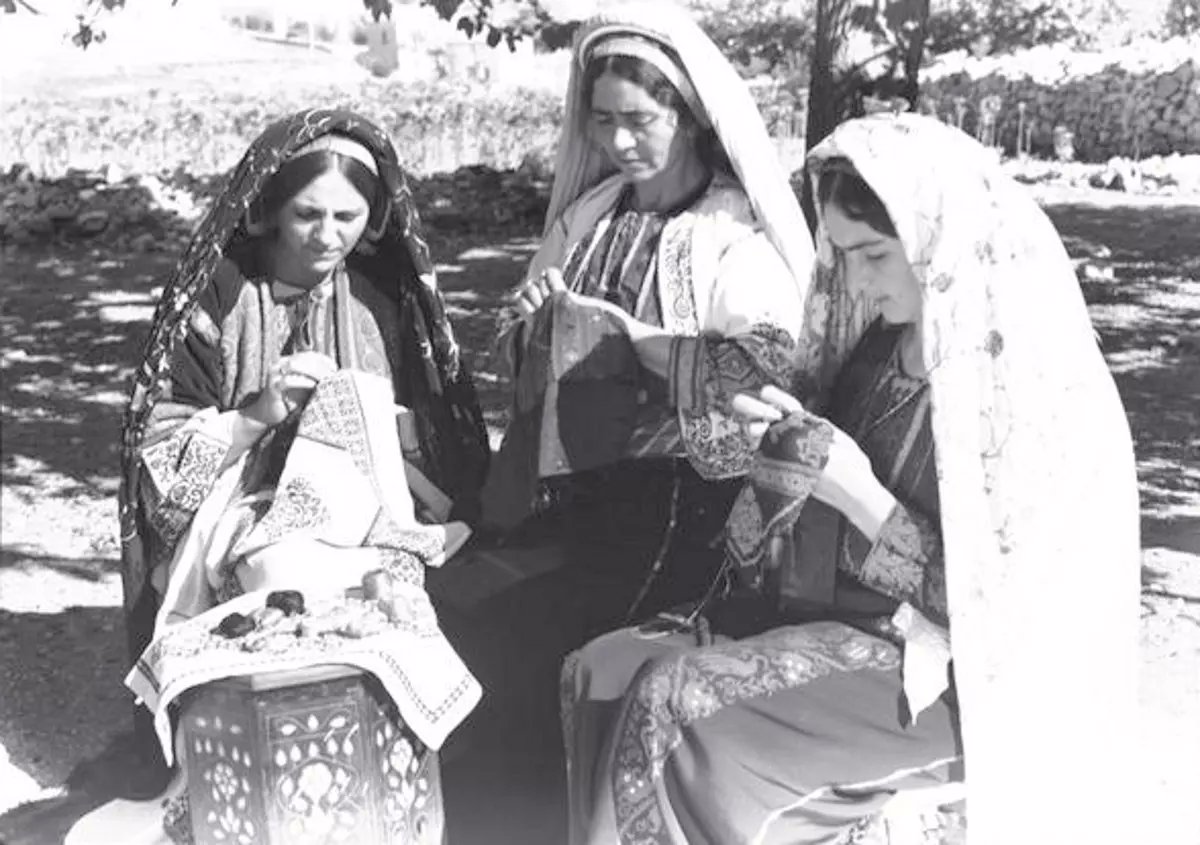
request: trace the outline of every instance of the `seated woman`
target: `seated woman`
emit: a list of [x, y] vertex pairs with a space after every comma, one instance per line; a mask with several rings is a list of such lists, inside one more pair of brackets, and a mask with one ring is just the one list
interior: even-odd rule
[[[480, 410], [446, 318], [406, 179], [388, 137], [373, 124], [350, 112], [311, 109], [273, 123], [252, 145], [206, 216], [163, 295], [125, 418], [121, 504], [126, 602], [135, 667], [158, 693], [171, 650], [145, 647], [181, 624], [244, 592], [291, 589], [308, 599], [340, 595], [377, 569], [421, 591], [424, 565], [436, 565], [467, 539], [465, 519], [473, 519], [489, 453]], [[204, 670], [205, 656], [194, 655], [192, 671]]]
[[[951, 814], [923, 821], [912, 806], [931, 808], [961, 800], [965, 764], [966, 828], [971, 843], [1129, 842], [1139, 838], [1123, 826], [1131, 804], [1118, 766], [1127, 762], [1135, 710], [1139, 579], [1138, 504], [1129, 430], [1119, 398], [1096, 342], [1071, 264], [1047, 217], [972, 138], [932, 119], [904, 113], [847, 121], [811, 152], [808, 163], [819, 213], [817, 277], [806, 305], [795, 398], [775, 389], [739, 399], [751, 429], [764, 432], [756, 463], [727, 523], [727, 564], [740, 586], [707, 612], [718, 635], [663, 623], [609, 633], [570, 657], [563, 674], [572, 843], [815, 843], [936, 841]], [[916, 822], [920, 839], [904, 839], [902, 824]]]
[[484, 521], [510, 529], [536, 510], [535, 524], [566, 545], [565, 569], [543, 580], [538, 611], [557, 615], [541, 629], [558, 627], [571, 648], [625, 618], [698, 596], [721, 563], [711, 546], [753, 453], [728, 404], [735, 392], [784, 382], [799, 326], [797, 317], [811, 263], [811, 244], [790, 234], [804, 230], [803, 217], [749, 92], [734, 70], [686, 12], [673, 6], [637, 2], [610, 9], [583, 25], [574, 44], [563, 131], [543, 241], [515, 298], [522, 316], [508, 337], [516, 386], [510, 423], [485, 490]]

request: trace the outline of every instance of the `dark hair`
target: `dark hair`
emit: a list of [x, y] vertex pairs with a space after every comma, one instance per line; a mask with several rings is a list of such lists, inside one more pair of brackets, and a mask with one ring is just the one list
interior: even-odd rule
[[375, 229], [382, 225], [382, 216], [388, 212], [387, 196], [381, 181], [370, 169], [357, 159], [329, 150], [318, 150], [286, 161], [268, 181], [261, 194], [262, 214], [264, 219], [270, 219], [289, 201], [318, 177], [330, 171], [337, 171], [346, 178], [355, 189], [367, 202], [370, 210], [368, 228]]
[[[596, 81], [606, 73], [636, 84], [650, 95], [658, 104], [674, 109], [682, 119], [694, 123], [695, 119], [681, 94], [669, 79], [654, 65], [638, 57], [617, 54], [605, 56], [588, 61], [583, 80], [584, 101], [590, 102]], [[667, 56], [675, 62], [675, 57], [668, 51]], [[656, 44], [661, 49], [666, 49]]]
[[853, 168], [849, 161], [844, 159], [832, 159], [824, 165], [820, 173], [817, 193], [819, 206], [823, 206], [832, 203], [850, 220], [863, 223], [885, 236], [897, 237], [897, 230], [886, 208], [878, 195]]
[[[638, 57], [617, 54], [590, 60], [586, 66], [582, 84], [584, 102], [590, 104], [596, 81], [606, 73], [637, 85], [649, 94], [652, 99], [661, 105], [673, 109], [679, 117], [680, 125], [695, 133], [697, 148], [703, 161], [711, 168], [732, 172], [728, 158], [715, 132], [711, 129], [699, 131], [699, 122], [680, 92], [670, 80], [654, 65]], [[679, 65], [678, 57], [668, 47], [648, 39], [642, 39], [664, 52], [671, 61]]]

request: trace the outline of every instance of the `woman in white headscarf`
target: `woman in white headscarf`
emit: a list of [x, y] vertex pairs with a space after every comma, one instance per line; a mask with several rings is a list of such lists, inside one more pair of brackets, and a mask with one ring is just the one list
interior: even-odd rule
[[575, 41], [563, 130], [543, 242], [516, 297], [521, 316], [509, 338], [516, 385], [509, 427], [485, 492], [484, 521], [511, 528], [535, 511], [568, 544], [567, 573], [556, 573], [556, 605], [580, 601], [562, 615], [593, 630], [697, 596], [721, 563], [713, 542], [753, 452], [728, 403], [736, 392], [784, 382], [790, 369], [813, 252], [798, 204], [745, 83], [685, 11], [673, 6], [638, 2], [612, 9], [585, 23]]
[[972, 138], [932, 119], [904, 113], [847, 121], [809, 154], [818, 214], [818, 270], [805, 305], [795, 397], [771, 390], [736, 401], [763, 436], [758, 458], [727, 526], [727, 560], [746, 592], [767, 596], [749, 621], [735, 601], [713, 610], [714, 628], [744, 639], [646, 627], [607, 634], [567, 660], [563, 680], [573, 839], [588, 843], [924, 842], [949, 823], [941, 808], [964, 797], [968, 843], [1131, 843], [1131, 735], [1135, 726], [1139, 572], [1138, 503], [1129, 429], [1063, 245], [1044, 213]]

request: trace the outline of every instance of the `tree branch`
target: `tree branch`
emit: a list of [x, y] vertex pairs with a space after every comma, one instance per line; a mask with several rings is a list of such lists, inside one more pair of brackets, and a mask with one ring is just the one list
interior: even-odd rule
[[29, 12], [35, 15], [40, 16], [44, 14], [24, 0], [3, 0], [2, 4], [6, 13], [14, 13], [18, 10], [16, 7], [18, 4]]

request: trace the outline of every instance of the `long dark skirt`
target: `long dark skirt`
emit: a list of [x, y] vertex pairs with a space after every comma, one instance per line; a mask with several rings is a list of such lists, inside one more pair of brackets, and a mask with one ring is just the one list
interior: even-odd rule
[[[553, 506], [502, 546], [482, 549], [480, 555], [504, 558], [543, 548], [559, 560], [555, 569], [526, 579], [480, 603], [464, 609], [435, 587], [431, 588], [445, 634], [484, 687], [484, 699], [465, 725], [451, 738], [452, 749], [448, 749], [447, 802], [451, 838], [456, 841], [545, 841], [560, 845], [565, 817], [564, 766], [559, 725], [558, 677], [563, 658], [595, 636], [668, 607], [700, 598], [718, 571], [724, 555], [719, 535], [740, 482], [705, 482], [682, 459], [638, 460], [572, 477], [550, 489]], [[455, 805], [475, 794], [492, 794], [491, 804], [555, 815], [555, 832], [542, 838], [489, 839], [455, 831]], [[495, 813], [499, 831], [517, 822], [522, 810]], [[538, 791], [536, 806], [530, 806], [521, 793]], [[649, 576], [661, 551], [662, 566], [656, 577]], [[461, 562], [463, 576], [470, 576], [472, 561]]]

